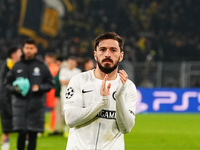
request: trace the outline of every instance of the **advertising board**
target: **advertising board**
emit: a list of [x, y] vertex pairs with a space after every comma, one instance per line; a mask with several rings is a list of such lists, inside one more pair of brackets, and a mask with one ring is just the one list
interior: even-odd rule
[[200, 111], [200, 88], [137, 88], [137, 95], [138, 97], [136, 109], [136, 113], [146, 112], [161, 113], [169, 113], [167, 112], [174, 113], [186, 112], [189, 113], [199, 113]]

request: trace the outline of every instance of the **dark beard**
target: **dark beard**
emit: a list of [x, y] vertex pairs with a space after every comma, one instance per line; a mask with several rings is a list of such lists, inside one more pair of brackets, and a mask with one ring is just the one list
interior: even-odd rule
[[107, 64], [104, 68], [98, 60], [97, 59], [97, 63], [101, 71], [105, 73], [105, 74], [109, 74], [110, 73], [116, 69], [118, 67], [119, 61], [117, 61], [117, 62], [113, 67], [109, 67]]

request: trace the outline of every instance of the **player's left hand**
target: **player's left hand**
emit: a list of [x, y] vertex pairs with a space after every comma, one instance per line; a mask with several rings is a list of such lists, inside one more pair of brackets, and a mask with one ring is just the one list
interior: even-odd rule
[[125, 84], [128, 78], [128, 77], [127, 73], [123, 70], [120, 70], [119, 73], [120, 79], [123, 85]]
[[39, 90], [39, 86], [35, 84], [35, 85], [32, 86], [32, 90], [33, 92], [37, 92]]

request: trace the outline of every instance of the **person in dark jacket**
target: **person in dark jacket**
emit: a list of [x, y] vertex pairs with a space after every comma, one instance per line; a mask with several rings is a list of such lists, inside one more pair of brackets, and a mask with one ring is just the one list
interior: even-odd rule
[[50, 91], [55, 85], [54, 80], [46, 64], [41, 60], [36, 58], [37, 49], [35, 41], [30, 39], [25, 42], [23, 49], [23, 54], [20, 61], [16, 63], [12, 69], [7, 75], [7, 89], [12, 93], [13, 93], [12, 97], [13, 125], [14, 130], [18, 131], [17, 150], [25, 150], [25, 145], [26, 135], [30, 136], [29, 137], [28, 150], [36, 150], [37, 132], [44, 132], [44, 122], [45, 110], [46, 96], [46, 92]]
[[2, 131], [3, 133], [1, 139], [1, 150], [9, 150], [9, 133], [13, 132], [12, 121], [12, 115], [11, 102], [11, 98], [10, 93], [3, 87], [5, 87], [4, 80], [6, 75], [11, 68], [12, 70], [13, 65], [18, 61], [19, 61], [22, 53], [20, 48], [16, 47], [13, 47], [9, 48], [7, 53], [8, 57], [4, 63], [2, 64], [1, 69], [1, 74], [0, 83], [1, 87], [0, 91], [2, 95], [1, 100], [1, 121]]

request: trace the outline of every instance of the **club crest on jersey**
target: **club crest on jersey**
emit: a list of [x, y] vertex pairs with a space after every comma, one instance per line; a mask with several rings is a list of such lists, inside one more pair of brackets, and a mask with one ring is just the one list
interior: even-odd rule
[[115, 98], [116, 91], [114, 91], [112, 95], [113, 98], [116, 102], [116, 96]]
[[66, 98], [69, 99], [74, 95], [74, 89], [71, 87], [69, 87], [66, 92], [65, 95]]
[[33, 71], [33, 75], [36, 76], [40, 76], [40, 68], [39, 67], [35, 67]]

